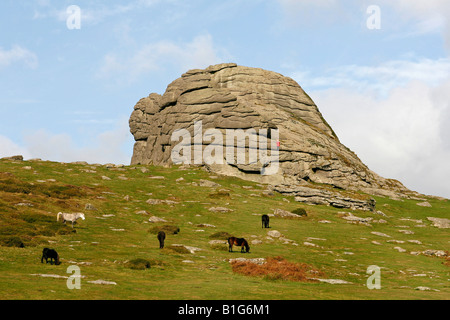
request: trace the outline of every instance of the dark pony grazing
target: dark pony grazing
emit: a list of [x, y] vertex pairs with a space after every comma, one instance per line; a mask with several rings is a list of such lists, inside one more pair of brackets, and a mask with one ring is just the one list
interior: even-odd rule
[[263, 216], [262, 214], [262, 228], [269, 228], [269, 220], [270, 220], [268, 215], [264, 214]]
[[164, 242], [166, 235], [164, 231], [159, 231], [157, 237], [159, 241], [160, 245], [160, 249], [164, 248]]
[[47, 264], [48, 263], [48, 259], [50, 259], [50, 262], [53, 266], [53, 262], [56, 265], [60, 265], [61, 263], [59, 260], [59, 256], [57, 252], [53, 249], [45, 248], [44, 247], [43, 252], [41, 259], [41, 263], [43, 263], [44, 258]]
[[232, 249], [233, 245], [240, 246], [241, 248], [241, 253], [244, 253], [244, 246], [245, 248], [245, 252], [249, 254], [250, 248], [247, 241], [243, 238], [230, 237], [229, 239], [228, 237], [229, 251], [229, 252], [233, 252]]

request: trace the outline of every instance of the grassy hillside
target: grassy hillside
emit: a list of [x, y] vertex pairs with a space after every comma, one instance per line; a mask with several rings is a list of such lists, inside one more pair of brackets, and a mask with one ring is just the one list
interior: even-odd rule
[[[433, 250], [448, 250], [450, 241], [449, 230], [435, 227], [426, 217], [449, 218], [450, 204], [447, 200], [426, 199], [432, 207], [417, 206], [421, 200], [396, 201], [385, 198], [376, 198], [378, 209], [386, 215], [354, 211], [353, 216], [370, 219], [363, 221], [348, 221], [348, 211], [322, 206], [310, 206], [295, 202], [293, 198], [268, 192], [265, 186], [229, 177], [216, 176], [198, 168], [167, 168], [147, 166], [124, 167], [32, 161], [0, 160], [0, 296], [5, 299], [297, 299], [450, 299], [450, 279], [448, 258], [433, 256]], [[260, 274], [244, 265], [234, 270], [249, 271], [245, 274], [234, 272], [228, 259], [241, 258], [264, 258], [273, 263], [284, 261], [288, 267], [275, 269], [267, 268], [268, 274]], [[295, 219], [271, 217], [269, 229], [261, 229], [261, 214], [273, 214], [274, 209], [292, 211], [299, 208], [305, 209], [308, 216]], [[250, 244], [250, 253], [241, 253], [237, 247], [230, 254], [226, 245], [210, 241], [223, 239], [227, 234], [246, 238]], [[55, 220], [59, 212], [84, 212], [87, 219], [76, 224], [74, 229]], [[381, 290], [369, 290], [366, 285], [367, 268], [372, 265], [381, 266]], [[67, 267], [77, 265], [81, 271], [81, 289], [69, 290], [66, 285]], [[43, 247], [56, 248], [62, 261], [61, 265], [40, 264]], [[163, 226], [176, 227], [177, 234], [167, 232], [165, 249], [160, 249], [155, 233]], [[307, 280], [298, 281], [285, 275], [300, 264], [306, 268]], [[345, 285], [310, 280], [310, 278], [345, 280]], [[234, 210], [229, 212], [212, 212], [211, 207], [222, 207]], [[268, 237], [268, 231], [280, 231], [282, 238]], [[166, 222], [149, 222], [152, 217], [162, 218]], [[97, 280], [104, 280], [111, 284], [90, 283]], [[163, 203], [151, 199], [170, 200]]]

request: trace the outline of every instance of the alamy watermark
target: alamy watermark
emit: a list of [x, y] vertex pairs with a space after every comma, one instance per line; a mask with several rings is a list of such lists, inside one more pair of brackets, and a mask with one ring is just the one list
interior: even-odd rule
[[81, 9], [79, 6], [75, 5], [70, 5], [66, 10], [67, 17], [66, 21], [66, 25], [69, 30], [80, 29], [81, 29]]
[[[252, 128], [246, 130], [240, 129], [225, 129], [225, 140], [222, 133], [219, 129], [209, 128], [203, 134], [203, 126], [202, 121], [195, 121], [193, 138], [187, 129], [178, 129], [173, 132], [171, 137], [171, 141], [177, 141], [182, 140], [171, 150], [171, 159], [174, 164], [193, 164], [206, 164], [210, 165], [215, 164], [240, 164], [255, 165], [259, 162], [261, 166], [260, 171], [261, 175], [272, 175], [278, 173], [279, 163], [279, 129], [259, 129], [259, 132]], [[267, 146], [270, 138], [270, 155]], [[204, 142], [210, 143], [203, 148]], [[245, 146], [248, 139], [248, 148]]]
[[371, 5], [367, 8], [366, 12], [369, 16], [366, 21], [366, 25], [369, 30], [380, 30], [381, 28], [381, 10], [379, 6], [377, 5]]
[[371, 274], [371, 275], [367, 280], [366, 282], [367, 288], [371, 290], [376, 289], [381, 289], [381, 270], [380, 266], [372, 265], [367, 268], [367, 274]]
[[69, 276], [66, 282], [67, 288], [71, 290], [76, 289], [81, 289], [81, 271], [79, 267], [75, 265], [72, 265], [68, 267], [66, 272], [73, 275]]

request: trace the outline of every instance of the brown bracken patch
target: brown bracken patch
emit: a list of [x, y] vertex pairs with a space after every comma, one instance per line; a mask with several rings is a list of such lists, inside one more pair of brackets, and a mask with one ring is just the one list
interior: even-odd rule
[[325, 277], [325, 274], [321, 271], [312, 266], [305, 263], [294, 263], [288, 261], [282, 257], [275, 257], [267, 258], [266, 263], [260, 265], [247, 261], [233, 261], [231, 265], [233, 272], [234, 272], [248, 276], [261, 277], [267, 280], [281, 280], [288, 281], [311, 282], [316, 281], [312, 278]]

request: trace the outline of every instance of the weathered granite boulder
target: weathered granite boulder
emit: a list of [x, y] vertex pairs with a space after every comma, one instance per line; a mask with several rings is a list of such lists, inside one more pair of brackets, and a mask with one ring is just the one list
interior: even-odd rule
[[[193, 151], [185, 155], [190, 164], [204, 165], [212, 172], [234, 176], [275, 186], [274, 191], [296, 195], [296, 200], [314, 204], [327, 204], [337, 207], [372, 210], [376, 203], [369, 197], [359, 196], [359, 191], [371, 194], [393, 197], [404, 197], [412, 193], [396, 180], [385, 179], [373, 172], [348, 148], [341, 143], [312, 100], [294, 80], [274, 72], [227, 63], [211, 66], [203, 70], [190, 70], [171, 83], [163, 95], [153, 93], [139, 101], [135, 106], [129, 122], [131, 132], [136, 140], [131, 164], [173, 165], [172, 152], [181, 140], [172, 141], [172, 134], [179, 129], [186, 129], [194, 139], [181, 142]], [[205, 154], [207, 146], [219, 146], [225, 149], [227, 129], [254, 129], [261, 141], [267, 141], [270, 156], [276, 155], [279, 160], [277, 170], [268, 174], [262, 174], [268, 165], [267, 158], [250, 159], [250, 151], [256, 147], [246, 140], [244, 148], [236, 143], [233, 147], [233, 160], [237, 160], [236, 151], [244, 149], [246, 162], [231, 161], [223, 150], [223, 163], [206, 163], [205, 159], [196, 160], [194, 156], [196, 148]], [[208, 129], [215, 129], [224, 136], [221, 142], [203, 134]], [[195, 121], [201, 121], [201, 131], [194, 125]], [[278, 129], [278, 137], [274, 133], [273, 129]], [[327, 188], [317, 188], [318, 184]]]

